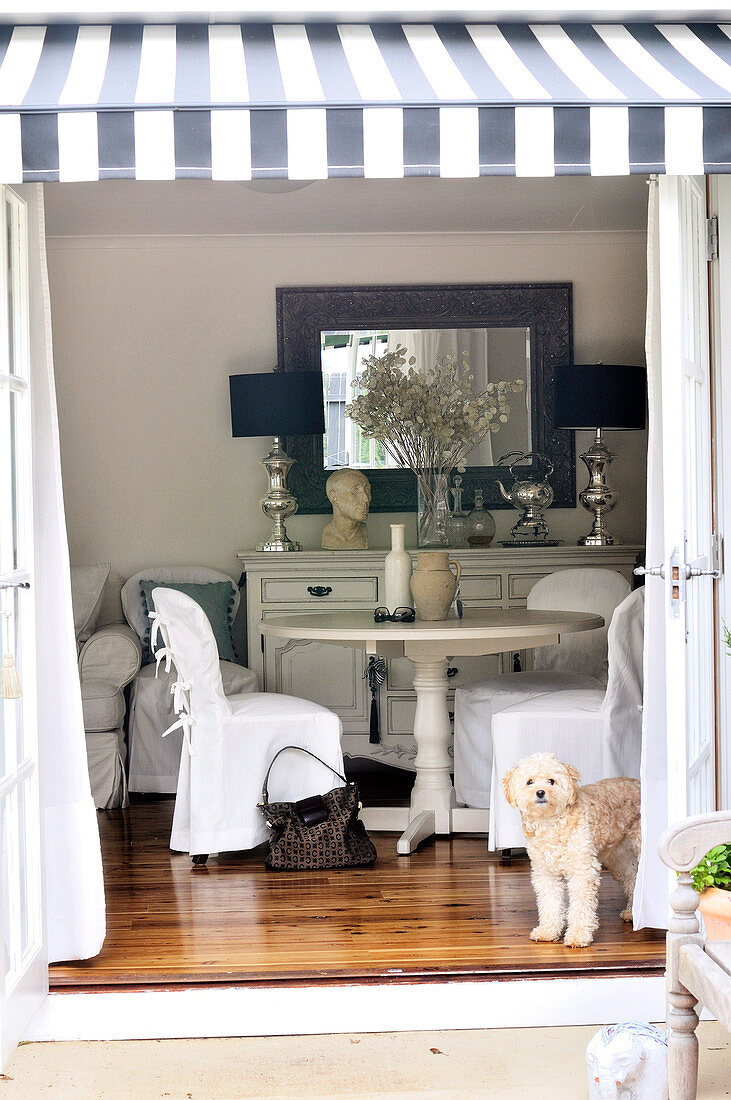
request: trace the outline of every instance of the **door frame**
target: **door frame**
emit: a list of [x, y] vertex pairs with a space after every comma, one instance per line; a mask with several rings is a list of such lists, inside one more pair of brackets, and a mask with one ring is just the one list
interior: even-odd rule
[[[7, 772], [0, 783], [0, 791], [9, 808], [10, 834], [3, 878], [7, 875], [14, 887], [3, 904], [2, 935], [7, 938], [0, 994], [0, 1061], [5, 1062], [48, 994], [48, 971], [44, 897], [44, 851], [40, 807], [40, 752], [37, 717], [36, 641], [33, 482], [33, 435], [32, 418], [33, 384], [28, 256], [29, 244], [28, 205], [24, 197], [11, 187], [3, 184], [0, 189], [0, 238], [3, 242], [0, 269], [0, 300], [12, 303], [4, 313], [1, 336], [3, 357], [0, 366], [10, 373], [4, 374], [9, 404], [5, 407], [10, 435], [3, 437], [12, 461], [8, 477], [10, 497], [3, 496], [3, 508], [16, 518], [8, 524], [12, 533], [3, 548], [3, 606], [10, 605], [13, 640], [22, 680], [19, 697], [0, 703], [12, 723], [1, 732], [6, 738]], [[16, 420], [12, 418], [13, 396], [16, 400]], [[6, 973], [9, 956], [11, 969]], [[15, 642], [19, 624], [19, 641]]]
[[[242, 1009], [256, 998], [257, 1005], [270, 1003], [274, 990], [247, 991], [234, 989], [214, 991], [162, 991], [153, 999], [146, 993], [109, 992], [91, 997], [87, 994], [51, 994], [26, 1035], [26, 1039], [120, 1038], [201, 1035], [200, 1014], [189, 1009], [201, 998], [226, 1014], [226, 1019], [214, 1019], [205, 1029], [207, 1034], [259, 1034], [259, 1009], [234, 1013], [233, 1032], [229, 1010], [235, 1002]], [[508, 1026], [493, 1017], [492, 997], [485, 998], [491, 983], [453, 983], [453, 989], [460, 1003], [462, 1023], [456, 1026], [452, 1009], [442, 1017], [436, 1006], [443, 1001], [444, 987], [419, 986], [414, 998], [434, 1011], [430, 1022], [415, 1023], [409, 995], [405, 994], [401, 1023], [389, 1013], [390, 1030], [454, 1026], [468, 1027], [539, 1026], [550, 1021], [524, 1012], [528, 983], [517, 981], [495, 985], [502, 1006], [508, 987], [516, 999], [515, 1017]], [[593, 979], [586, 983], [574, 980], [549, 983], [559, 999], [549, 998], [551, 1019], [562, 1023], [607, 1022], [616, 1017], [617, 1003], [625, 1003], [630, 986], [636, 1003], [644, 1003], [642, 990], [651, 1015], [662, 1001], [662, 979], [636, 977], [613, 979], [603, 998], [603, 980]], [[728, 459], [731, 472], [731, 318], [718, 307], [718, 295], [724, 292], [731, 301], [731, 177], [721, 177], [725, 186], [717, 199], [726, 220], [719, 219], [721, 236], [729, 255], [725, 268], [719, 265], [719, 287], [711, 302], [717, 311], [718, 369], [714, 372], [718, 415], [713, 451], [720, 472]], [[312, 1032], [339, 1030], [337, 1023], [347, 1019], [348, 1030], [365, 1030], [384, 1030], [383, 1008], [399, 995], [395, 986], [368, 989], [369, 1011], [360, 1000], [347, 998], [345, 1014], [340, 993], [331, 997], [341, 1007]], [[719, 661], [720, 756], [717, 770], [725, 785], [721, 803], [728, 805], [731, 798], [731, 776], [726, 775], [731, 757], [726, 701], [731, 700], [731, 659], [726, 667]], [[719, 524], [723, 531], [723, 515], [731, 517], [731, 473], [718, 481]], [[724, 577], [719, 584], [719, 612], [731, 625], [731, 578]], [[299, 990], [282, 988], [279, 992], [281, 1010], [298, 1003]], [[281, 1034], [302, 1034], [302, 1016], [298, 1009], [290, 1025], [283, 1024]], [[138, 1018], [128, 1010], [135, 998], [136, 1012], [143, 1003], [153, 1011]], [[164, 1002], [172, 1012], [169, 1021], [161, 1025], [160, 1007]], [[367, 1022], [372, 1011], [378, 1019], [378, 1027]], [[727, 385], [721, 385], [725, 367], [727, 371]], [[304, 997], [311, 997], [312, 991], [302, 990]], [[500, 1021], [506, 1020], [501, 1007]]]
[[710, 345], [713, 392], [713, 436], [712, 451], [714, 463], [716, 530], [721, 535], [720, 554], [721, 576], [716, 585], [716, 664], [717, 708], [716, 715], [717, 809], [731, 808], [731, 657], [724, 652], [722, 633], [724, 622], [731, 627], [731, 571], [725, 568], [725, 558], [731, 566], [731, 445], [731, 311], [723, 308], [723, 303], [731, 302], [731, 176], [708, 176], [708, 215], [718, 217], [717, 261], [712, 262], [709, 286], [711, 337]]

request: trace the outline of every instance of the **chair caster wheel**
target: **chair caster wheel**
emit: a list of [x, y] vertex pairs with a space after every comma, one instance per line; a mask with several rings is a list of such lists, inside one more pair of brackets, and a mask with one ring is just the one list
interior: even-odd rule
[[192, 862], [194, 866], [204, 866], [207, 862], [208, 858], [208, 854], [201, 854], [197, 855], [192, 855]]

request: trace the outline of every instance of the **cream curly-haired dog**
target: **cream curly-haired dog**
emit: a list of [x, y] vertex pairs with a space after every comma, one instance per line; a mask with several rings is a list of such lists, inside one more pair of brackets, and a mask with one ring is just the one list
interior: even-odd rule
[[[591, 943], [598, 924], [597, 909], [601, 866], [605, 866], [626, 892], [627, 906], [620, 915], [625, 922], [632, 920], [632, 901], [640, 850], [640, 783], [634, 779], [614, 778], [579, 787], [579, 772], [571, 765], [562, 763], [553, 754], [539, 753], [523, 759], [503, 777], [502, 784], [507, 802], [520, 810], [531, 866], [531, 875], [537, 901], [539, 922], [530, 935], [535, 941], [558, 941], [566, 927], [564, 942], [569, 947], [585, 947]], [[568, 888], [568, 912], [565, 903], [565, 883]]]

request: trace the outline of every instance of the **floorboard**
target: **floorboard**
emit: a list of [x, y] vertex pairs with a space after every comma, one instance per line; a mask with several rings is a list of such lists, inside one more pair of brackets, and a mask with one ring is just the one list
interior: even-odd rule
[[663, 972], [664, 935], [655, 931], [634, 932], [620, 920], [622, 890], [606, 875], [600, 893], [600, 929], [592, 947], [576, 951], [557, 944], [533, 944], [527, 936], [535, 923], [535, 906], [526, 857], [505, 865], [486, 848], [485, 837], [466, 836], [432, 840], [408, 858], [395, 855], [395, 834], [374, 834], [379, 856], [375, 867], [324, 872], [274, 873], [264, 870], [263, 850], [225, 855], [194, 871], [189, 858], [168, 849], [173, 800], [147, 800], [134, 803], [129, 810], [99, 813], [107, 903], [107, 937], [103, 951], [95, 959], [50, 967], [52, 989], [235, 982], [447, 979], [452, 976], [497, 977]]

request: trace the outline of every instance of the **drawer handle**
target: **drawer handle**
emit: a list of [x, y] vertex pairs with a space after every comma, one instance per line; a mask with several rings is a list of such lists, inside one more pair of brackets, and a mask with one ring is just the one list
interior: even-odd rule
[[446, 671], [447, 678], [451, 678], [459, 674], [459, 670], [457, 667], [448, 667]]
[[331, 586], [325, 586], [318, 585], [314, 586], [308, 586], [307, 590], [310, 595], [317, 597], [324, 597], [331, 594], [333, 590]]

